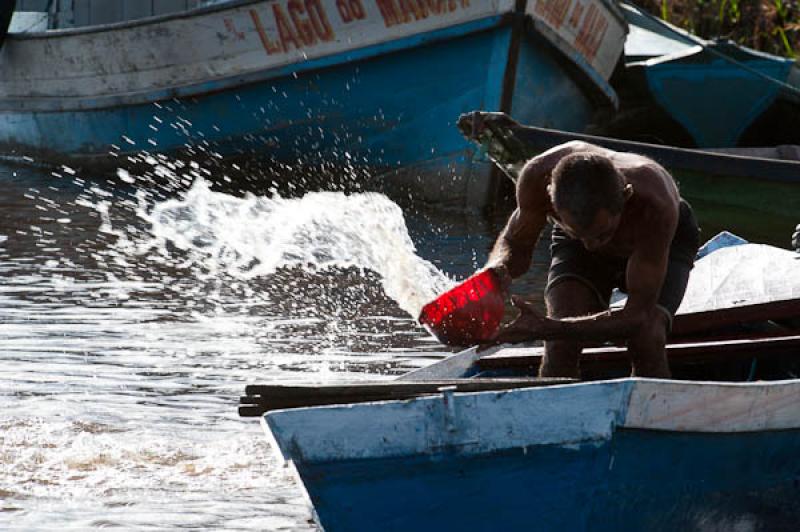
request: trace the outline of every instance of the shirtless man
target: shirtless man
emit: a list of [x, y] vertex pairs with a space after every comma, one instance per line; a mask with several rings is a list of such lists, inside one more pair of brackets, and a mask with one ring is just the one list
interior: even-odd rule
[[[521, 172], [516, 187], [517, 206], [495, 244], [486, 266], [497, 271], [506, 287], [529, 269], [535, 244], [548, 221], [553, 222], [550, 268], [545, 296], [548, 317], [540, 316], [531, 305], [516, 297], [511, 299], [521, 315], [498, 333], [497, 342], [511, 342], [538, 339], [545, 340], [545, 354], [539, 372], [542, 377], [579, 377], [579, 356], [584, 342], [626, 340], [634, 376], [670, 378], [665, 346], [672, 319], [683, 297], [699, 244], [699, 230], [690, 206], [680, 198], [676, 184], [668, 172], [654, 161], [636, 154], [617, 152], [580, 141], [573, 141], [553, 148], [528, 161]], [[479, 112], [479, 116], [467, 115], [473, 124], [470, 135], [477, 138], [486, 121], [500, 118], [508, 126], [507, 116]], [[607, 308], [613, 287], [622, 288], [629, 295], [624, 309], [611, 313]]]

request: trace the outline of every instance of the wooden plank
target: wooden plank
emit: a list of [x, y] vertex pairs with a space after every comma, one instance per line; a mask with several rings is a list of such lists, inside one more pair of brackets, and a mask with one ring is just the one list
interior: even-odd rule
[[750, 305], [744, 305], [735, 307], [676, 315], [673, 322], [672, 337], [686, 336], [716, 329], [734, 326], [746, 323], [761, 322], [771, 320], [782, 320], [800, 318], [800, 299], [795, 299]]
[[794, 380], [779, 382], [711, 384], [707, 383], [674, 381], [639, 381], [633, 388], [623, 426], [631, 428], [687, 432], [701, 432], [732, 433], [797, 429], [800, 424], [800, 409], [796, 408], [800, 393], [800, 380]]
[[440, 393], [441, 388], [452, 387], [458, 392], [471, 392], [533, 387], [575, 382], [575, 379], [551, 378], [530, 378], [491, 379], [449, 379], [429, 381], [404, 382], [396, 381], [373, 382], [338, 385], [248, 385], [245, 391], [247, 395], [240, 398], [239, 414], [244, 417], [257, 416], [271, 410], [326, 405], [356, 403], [386, 400], [400, 400]]
[[[771, 356], [789, 353], [796, 353], [800, 356], [800, 335], [752, 339], [716, 341], [710, 342], [674, 343], [666, 346], [668, 358], [672, 362], [696, 362], [734, 356]], [[519, 369], [534, 370], [539, 366], [543, 353], [542, 348], [527, 350], [515, 350], [509, 354], [504, 351], [481, 358], [477, 363], [481, 370]], [[582, 355], [581, 364], [614, 366], [615, 362], [628, 362], [627, 348], [622, 347], [586, 348]]]
[[430, 365], [411, 371], [398, 377], [397, 381], [409, 381], [432, 380], [450, 378], [458, 378], [468, 376], [476, 360], [482, 357], [495, 352], [502, 348], [499, 346], [494, 346], [482, 352], [478, 352], [476, 347], [473, 347], [447, 357]]

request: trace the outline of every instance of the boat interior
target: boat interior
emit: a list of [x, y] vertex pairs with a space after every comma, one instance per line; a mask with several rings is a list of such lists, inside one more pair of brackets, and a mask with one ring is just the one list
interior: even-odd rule
[[[748, 382], [796, 379], [800, 376], [800, 299], [790, 299], [724, 309], [680, 314], [675, 317], [672, 332], [666, 350], [674, 380]], [[445, 389], [461, 392], [471, 392], [544, 386], [579, 382], [575, 379], [536, 377], [544, 353], [541, 345], [504, 345], [477, 351], [472, 348], [434, 365], [433, 372], [429, 369], [418, 370], [393, 381], [365, 382], [342, 385], [249, 385], [240, 400], [239, 414], [244, 417], [259, 416], [268, 411], [278, 409], [384, 400], [402, 400], [440, 393]], [[584, 349], [580, 362], [581, 381], [603, 380], [629, 377], [631, 370], [627, 349], [622, 345], [605, 344]]]

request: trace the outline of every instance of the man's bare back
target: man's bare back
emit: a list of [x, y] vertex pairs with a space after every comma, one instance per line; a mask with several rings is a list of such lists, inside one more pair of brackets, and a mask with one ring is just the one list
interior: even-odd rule
[[[563, 222], [555, 212], [547, 188], [550, 184], [550, 174], [557, 163], [566, 156], [575, 153], [596, 153], [609, 159], [622, 176], [633, 192], [623, 211], [619, 226], [611, 239], [603, 244], [597, 251], [627, 257], [632, 254], [637, 245], [651, 243], [654, 235], [662, 234], [666, 238], [671, 238], [678, 216], [680, 198], [677, 187], [671, 175], [657, 163], [641, 155], [614, 151], [580, 141], [574, 141], [556, 147], [529, 161], [521, 174], [517, 187], [517, 200], [520, 207], [544, 212], [545, 219], [549, 217], [564, 227]], [[540, 219], [541, 213], [530, 213], [531, 219]], [[577, 236], [565, 228], [572, 237]], [[668, 246], [669, 240], [661, 242]]]

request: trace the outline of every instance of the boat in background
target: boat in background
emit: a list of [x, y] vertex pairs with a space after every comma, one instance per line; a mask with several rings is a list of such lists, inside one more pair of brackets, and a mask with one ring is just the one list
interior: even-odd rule
[[482, 151], [500, 166], [513, 182], [527, 159], [560, 144], [572, 141], [582, 141], [618, 151], [639, 153], [655, 160], [671, 172], [679, 186], [682, 195], [693, 204], [702, 230], [712, 233], [728, 228], [735, 232], [746, 233], [755, 239], [786, 247], [800, 208], [800, 161], [743, 155], [740, 151], [690, 149], [554, 130], [516, 124], [506, 116], [498, 114], [487, 120], [491, 126], [482, 135]]
[[[6, 155], [24, 155], [43, 161], [99, 168], [137, 162], [140, 154], [189, 152], [192, 156], [262, 158], [286, 170], [301, 189], [300, 168], [333, 168], [355, 175], [358, 188], [375, 188], [422, 201], [470, 209], [493, 205], [499, 176], [452, 127], [459, 114], [473, 109], [504, 110], [527, 122], [579, 132], [590, 124], [598, 107], [616, 106], [617, 96], [608, 81], [622, 52], [627, 28], [619, 8], [609, 0], [238, 0], [176, 13], [116, 23], [34, 33], [10, 34], [0, 54], [0, 147]], [[109, 9], [120, 2], [73, 1], [73, 13], [92, 5]]]
[[620, 96], [621, 104], [618, 112], [593, 132], [604, 136], [686, 147], [711, 148], [758, 147], [800, 144], [800, 134], [796, 126], [800, 118], [800, 68], [794, 60], [756, 51], [725, 40], [705, 40], [672, 25], [624, 1], [621, 6], [631, 30], [625, 43], [624, 66], [617, 71], [612, 81]]
[[625, 347], [601, 346], [584, 351], [581, 362], [583, 382], [533, 378], [542, 355], [541, 346], [498, 346], [479, 353], [474, 347], [389, 382], [330, 387], [249, 386], [240, 414], [263, 415], [262, 425], [278, 454], [297, 472], [322, 527], [329, 532], [340, 530], [697, 530], [719, 525], [723, 528], [784, 529], [800, 520], [797, 451], [800, 440], [800, 410], [795, 406], [800, 392], [800, 262], [797, 253], [722, 236], [696, 264], [666, 350], [677, 381], [625, 377], [630, 370]]

